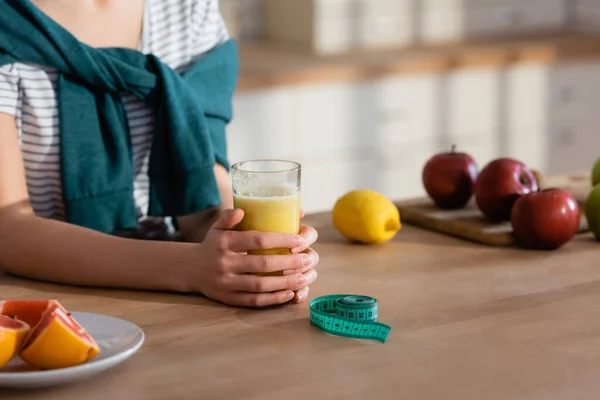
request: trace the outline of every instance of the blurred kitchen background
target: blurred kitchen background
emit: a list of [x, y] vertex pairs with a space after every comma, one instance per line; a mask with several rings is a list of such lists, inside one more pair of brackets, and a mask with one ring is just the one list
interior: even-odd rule
[[234, 106], [235, 118], [228, 131], [231, 162], [256, 158], [279, 158], [296, 160], [303, 164], [303, 208], [309, 212], [331, 209], [337, 197], [354, 188], [371, 188], [395, 199], [424, 195], [420, 172], [426, 160], [436, 152], [449, 150], [452, 144], [473, 156], [481, 169], [491, 159], [502, 156], [515, 157], [545, 174], [588, 171], [600, 154], [600, 0], [220, 0], [221, 10], [230, 32], [240, 43], [241, 75]]

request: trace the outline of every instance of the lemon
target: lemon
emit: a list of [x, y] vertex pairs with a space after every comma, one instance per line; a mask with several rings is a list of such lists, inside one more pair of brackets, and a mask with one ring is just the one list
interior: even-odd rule
[[383, 195], [375, 191], [364, 189], [359, 189], [347, 193], [338, 199], [334, 206], [332, 214], [333, 224], [340, 234], [349, 240], [366, 244], [376, 244], [388, 241], [394, 237], [401, 228], [400, 214], [393, 202]]

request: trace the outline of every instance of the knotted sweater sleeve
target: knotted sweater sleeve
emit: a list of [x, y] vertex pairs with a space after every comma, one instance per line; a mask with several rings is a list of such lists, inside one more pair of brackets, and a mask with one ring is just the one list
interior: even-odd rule
[[16, 116], [19, 100], [19, 88], [18, 83], [19, 79], [16, 67], [12, 64], [9, 64], [0, 66], [0, 113]]

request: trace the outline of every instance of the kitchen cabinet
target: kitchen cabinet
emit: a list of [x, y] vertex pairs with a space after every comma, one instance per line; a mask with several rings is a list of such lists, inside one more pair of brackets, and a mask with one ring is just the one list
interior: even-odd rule
[[230, 158], [232, 162], [252, 158], [286, 158], [298, 161], [302, 163], [303, 209], [311, 212], [329, 209], [338, 197], [348, 191], [359, 188], [373, 189], [395, 198], [421, 195], [420, 170], [426, 159], [441, 148], [439, 133], [440, 120], [434, 117], [440, 113], [439, 94], [440, 79], [434, 75], [411, 75], [351, 83], [319, 84], [252, 91], [237, 94], [234, 101], [234, 119], [228, 130]]
[[369, 154], [361, 153], [353, 157], [338, 157], [334, 154], [325, 160], [319, 161], [310, 158], [300, 159], [302, 166], [302, 209], [308, 212], [316, 212], [330, 210], [340, 196], [349, 191], [360, 188], [378, 190], [378, 175], [374, 160]]
[[339, 157], [345, 154], [351, 154], [364, 147], [369, 146], [373, 139], [373, 106], [368, 83], [354, 82], [350, 84], [344, 83], [307, 85], [294, 89], [295, 115], [294, 130], [298, 133], [297, 142], [298, 150], [307, 158], [325, 160], [333, 154]]
[[564, 28], [568, 22], [567, 0], [530, 0], [526, 1], [518, 0], [424, 0], [422, 11], [422, 31], [421, 36], [424, 42], [432, 43], [449, 42], [475, 37], [516, 35], [545, 30], [558, 30]]
[[221, 16], [226, 26], [229, 35], [234, 38], [240, 39], [242, 15], [242, 8], [239, 0], [219, 0], [219, 7]]
[[600, 60], [582, 60], [553, 64], [524, 64], [509, 68], [507, 81], [509, 108], [507, 123], [508, 129], [509, 155], [517, 157], [546, 173], [562, 173], [574, 170], [589, 169], [600, 153], [600, 135], [597, 128], [600, 124], [600, 114], [597, 110], [597, 105], [600, 101]]
[[[300, 137], [303, 164], [307, 169], [304, 180], [307, 194], [313, 184], [320, 194], [318, 198], [320, 203], [313, 206], [326, 210], [342, 193], [359, 188], [370, 188], [395, 198], [421, 195], [420, 168], [431, 154], [441, 149], [439, 130], [439, 102], [440, 78], [434, 75], [411, 75], [400, 77], [393, 77], [349, 83], [318, 85], [310, 85], [296, 89], [295, 94], [298, 104], [297, 112], [300, 120], [297, 131]], [[315, 199], [311, 193], [307, 195], [306, 207], [312, 207]], [[342, 176], [330, 175], [334, 171]]]
[[456, 145], [458, 150], [469, 153], [479, 166], [483, 166], [499, 155], [499, 131], [501, 115], [501, 102], [502, 98], [501, 83], [501, 71], [497, 68], [468, 68], [451, 71], [445, 76], [446, 82], [445, 89], [442, 96], [443, 109], [446, 114], [445, 123], [441, 128], [444, 132], [445, 139], [445, 149], [449, 150], [451, 145]]
[[300, 137], [296, 130], [298, 118], [294, 88], [286, 86], [250, 92], [235, 96], [233, 105], [234, 117], [228, 128], [227, 134], [228, 138], [228, 149], [230, 161], [235, 162], [248, 159], [267, 158], [282, 158], [295, 160], [299, 158], [301, 154], [299, 145]]
[[548, 172], [553, 173], [560, 171], [582, 169], [589, 170], [600, 154], [600, 114], [597, 109], [600, 102], [600, 61], [581, 61], [563, 64], [558, 68], [553, 69], [550, 76], [552, 92], [548, 98], [549, 118], [549, 133]]
[[578, 31], [594, 33], [600, 33], [600, 0], [572, 0], [569, 6], [569, 16], [570, 26]]
[[374, 124], [369, 127], [372, 145], [385, 148], [389, 146], [409, 149], [424, 143], [441, 145], [439, 130], [440, 126], [443, 122], [442, 110], [443, 106], [440, 102], [440, 95], [442, 88], [443, 80], [441, 76], [430, 74], [414, 74], [409, 76], [393, 77], [384, 77], [370, 82], [366, 91], [368, 98], [367, 102], [372, 109]]
[[600, 153], [600, 60], [586, 60], [553, 63], [519, 63], [501, 67], [460, 68], [438, 73], [397, 75], [367, 80], [279, 87], [238, 93], [235, 99], [235, 116], [228, 133], [231, 159], [235, 161], [252, 158], [284, 158], [299, 161], [303, 166], [303, 208], [310, 212], [330, 209], [338, 197], [353, 189], [364, 188], [376, 190], [395, 200], [424, 195], [421, 179], [421, 170], [427, 159], [437, 152], [449, 150], [452, 144], [473, 156], [480, 168], [496, 157], [514, 157], [547, 174], [561, 173], [589, 168]]
[[417, 35], [416, 3], [411, 0], [384, 0], [378, 1], [362, 0], [264, 0], [264, 11], [265, 33], [267, 38], [299, 46], [320, 54], [330, 54], [359, 49], [392, 46], [401, 46], [413, 43]]
[[425, 140], [420, 146], [410, 147], [400, 147], [396, 146], [382, 147], [378, 148], [374, 155], [374, 160], [376, 168], [375, 173], [371, 180], [374, 184], [375, 189], [386, 196], [393, 199], [399, 199], [423, 196], [425, 193], [422, 183], [422, 168], [427, 161], [439, 148]]
[[423, 194], [421, 179], [421, 168], [432, 154], [442, 149], [444, 144], [440, 128], [444, 122], [442, 113], [444, 108], [440, 101], [443, 80], [441, 76], [430, 74], [416, 74], [406, 76], [386, 77], [374, 80], [369, 82], [370, 103], [374, 114], [373, 125], [370, 130], [372, 138], [370, 144], [373, 149], [372, 155], [375, 166], [375, 174], [371, 180], [376, 190], [391, 198], [415, 197]]
[[506, 155], [522, 161], [534, 168], [544, 172], [548, 170], [547, 158], [549, 146], [548, 129], [550, 125], [548, 118], [550, 113], [548, 98], [552, 90], [548, 83], [550, 79], [550, 72], [546, 64], [532, 64], [515, 65], [508, 68], [506, 74], [506, 119], [504, 126], [506, 149]]
[[260, 38], [262, 34], [262, 0], [220, 0], [218, 1], [221, 14], [229, 35], [233, 37], [238, 41], [243, 42], [253, 42]]

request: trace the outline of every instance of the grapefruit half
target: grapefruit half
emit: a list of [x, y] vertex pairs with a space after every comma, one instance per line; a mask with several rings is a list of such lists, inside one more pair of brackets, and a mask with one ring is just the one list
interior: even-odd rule
[[90, 360], [100, 353], [100, 348], [92, 337], [86, 331], [57, 300], [4, 300], [0, 306], [0, 313], [13, 316], [20, 320], [25, 321], [32, 327], [24, 342], [19, 354], [22, 360], [31, 365], [43, 369], [53, 369], [70, 367], [82, 364]]
[[14, 357], [20, 351], [30, 329], [30, 326], [25, 322], [5, 316], [0, 316], [0, 369], [7, 365]]
[[0, 302], [0, 315], [12, 317], [27, 323], [33, 329], [41, 319], [43, 314], [53, 305], [58, 302], [51, 300], [4, 300]]

